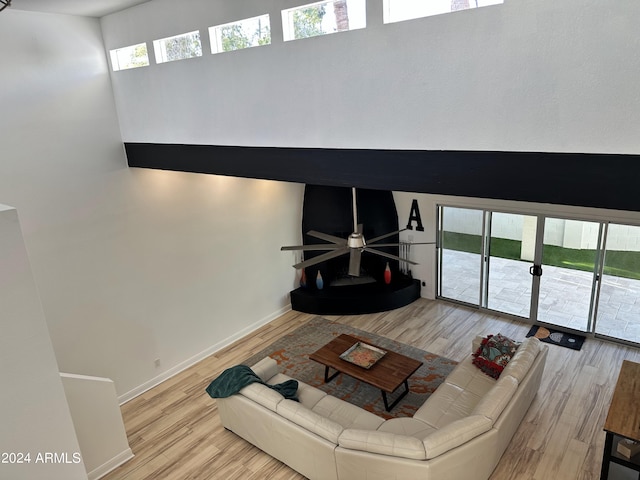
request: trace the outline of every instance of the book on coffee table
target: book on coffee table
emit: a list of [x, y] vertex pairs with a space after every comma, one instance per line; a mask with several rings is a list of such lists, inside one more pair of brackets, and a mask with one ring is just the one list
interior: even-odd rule
[[340, 358], [361, 367], [368, 369], [370, 368], [387, 353], [386, 351], [365, 343], [363, 342], [358, 342], [340, 355]]

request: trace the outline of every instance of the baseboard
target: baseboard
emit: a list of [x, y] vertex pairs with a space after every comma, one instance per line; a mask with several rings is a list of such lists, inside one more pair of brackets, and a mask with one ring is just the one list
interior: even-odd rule
[[134, 457], [133, 451], [129, 448], [122, 452], [100, 466], [89, 472], [87, 474], [89, 480], [97, 480], [101, 478], [115, 469], [127, 461]]
[[277, 311], [241, 330], [201, 352], [135, 388], [118, 397], [118, 400], [121, 405], [129, 401], [174, 376], [229, 345], [272, 321], [291, 310], [291, 305], [288, 304]]

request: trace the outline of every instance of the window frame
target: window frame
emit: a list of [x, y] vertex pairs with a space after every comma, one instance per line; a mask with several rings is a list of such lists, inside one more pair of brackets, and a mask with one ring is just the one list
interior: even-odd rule
[[349, 28], [342, 30], [338, 29], [337, 24], [335, 31], [324, 31], [321, 33], [300, 37], [295, 37], [295, 25], [293, 17], [294, 12], [323, 5], [333, 5], [337, 0], [321, 0], [318, 1], [281, 10], [282, 24], [283, 41], [286, 42], [321, 36], [362, 29], [365, 29], [367, 25], [367, 4], [366, 0], [347, 0], [347, 2], [352, 2], [362, 7], [362, 23], [352, 27], [350, 22]]
[[[184, 60], [201, 57], [203, 56], [201, 36], [199, 30], [195, 30], [193, 31], [187, 32], [159, 39], [153, 41], [154, 52], [156, 64], [171, 63], [169, 62]], [[186, 38], [193, 35], [197, 35], [199, 46], [199, 54], [177, 58], [168, 59], [167, 48], [167, 42], [175, 39]]]
[[[140, 43], [134, 44], [109, 50], [110, 57], [112, 70], [113, 72], [127, 70], [138, 68], [150, 66], [149, 54], [147, 42], [142, 42]], [[129, 51], [133, 52], [137, 47], [144, 46], [146, 63], [140, 64], [132, 64], [122, 65], [121, 62], [120, 52]]]
[[[243, 50], [243, 49], [269, 45], [271, 44], [271, 23], [270, 14], [267, 13], [259, 15], [222, 24], [214, 25], [208, 28], [211, 52], [212, 54], [227, 53], [232, 51]], [[224, 50], [222, 44], [222, 30], [226, 27], [243, 24], [251, 21], [266, 18], [267, 22], [267, 27], [269, 31], [269, 42], [264, 44], [253, 44], [246, 47], [239, 48], [235, 48], [231, 50]]]
[[[383, 0], [383, 24], [399, 23], [400, 22], [417, 19], [452, 13], [464, 10], [475, 10], [475, 9], [504, 4], [504, 0], [469, 0], [470, 6], [467, 8], [444, 10], [440, 10], [436, 12], [423, 14], [416, 14], [413, 16], [403, 16], [400, 18], [392, 18], [392, 6], [393, 2], [397, 2], [398, 8], [401, 8], [401, 4], [405, 2], [405, 5], [415, 5], [416, 0]], [[447, 4], [451, 5], [451, 0], [446, 0]], [[421, 6], [427, 5], [426, 3], [422, 3]], [[476, 5], [471, 6], [471, 3], [476, 3]], [[400, 16], [397, 12], [394, 16]], [[444, 5], [445, 0], [441, 0]]]

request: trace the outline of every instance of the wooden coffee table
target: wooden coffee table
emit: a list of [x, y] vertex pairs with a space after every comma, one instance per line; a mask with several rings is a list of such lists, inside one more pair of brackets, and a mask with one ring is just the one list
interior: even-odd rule
[[606, 480], [608, 477], [610, 462], [617, 463], [640, 473], [640, 455], [630, 458], [625, 458], [616, 451], [617, 442], [624, 438], [640, 442], [640, 364], [624, 359], [619, 375], [605, 423], [604, 428], [606, 435], [600, 479]]
[[[324, 381], [329, 382], [339, 374], [343, 373], [377, 388], [381, 390], [382, 396], [386, 411], [390, 411], [409, 392], [408, 379], [423, 363], [422, 362], [384, 348], [387, 353], [369, 369], [364, 368], [342, 359], [339, 356], [359, 341], [375, 346], [364, 340], [344, 334], [339, 336], [309, 356], [310, 359], [325, 366]], [[386, 393], [394, 393], [403, 383], [405, 387], [404, 391], [389, 405]], [[337, 370], [329, 377], [330, 369]]]

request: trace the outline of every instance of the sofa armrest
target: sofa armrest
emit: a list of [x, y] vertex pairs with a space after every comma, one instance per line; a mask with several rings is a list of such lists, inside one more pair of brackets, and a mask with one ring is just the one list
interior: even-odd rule
[[430, 459], [438, 456], [469, 441], [477, 436], [490, 430], [492, 426], [492, 421], [488, 418], [482, 415], [470, 415], [450, 423], [426, 436], [423, 440], [423, 444], [425, 452], [425, 458]]
[[262, 381], [267, 382], [271, 378], [276, 375], [279, 371], [277, 362], [273, 359], [267, 356], [255, 364], [250, 367], [254, 373], [260, 377]]
[[386, 432], [352, 429], [347, 429], [343, 431], [338, 440], [339, 446], [348, 449], [411, 459], [422, 460], [426, 459], [424, 445], [422, 441], [414, 437]]

